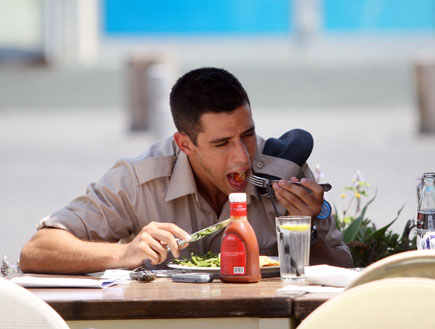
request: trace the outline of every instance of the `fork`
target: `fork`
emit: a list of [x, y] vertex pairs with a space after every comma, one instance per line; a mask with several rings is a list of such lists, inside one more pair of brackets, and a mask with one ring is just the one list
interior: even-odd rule
[[[276, 183], [280, 181], [278, 180], [271, 180], [251, 174], [250, 173], [247, 177], [247, 181], [252, 184], [259, 187], [266, 188], [272, 186], [273, 183]], [[321, 183], [323, 184], [319, 184], [323, 189], [326, 193], [328, 191], [332, 188], [331, 184], [327, 183]], [[299, 182], [287, 181], [290, 183], [300, 186], [302, 186], [308, 190], [308, 189]]]

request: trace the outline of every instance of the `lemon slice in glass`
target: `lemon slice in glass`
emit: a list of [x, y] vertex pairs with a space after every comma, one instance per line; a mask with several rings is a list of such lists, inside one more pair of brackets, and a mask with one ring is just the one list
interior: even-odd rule
[[280, 228], [286, 230], [290, 231], [301, 232], [309, 230], [310, 226], [310, 224], [286, 224], [284, 225], [280, 225]]

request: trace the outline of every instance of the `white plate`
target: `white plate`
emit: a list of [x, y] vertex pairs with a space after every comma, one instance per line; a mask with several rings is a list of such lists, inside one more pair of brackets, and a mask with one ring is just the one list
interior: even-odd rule
[[[219, 275], [220, 269], [220, 267], [193, 267], [176, 264], [170, 263], [166, 265], [171, 268], [176, 269], [183, 270], [189, 272], [198, 272], [209, 273], [217, 275]], [[264, 267], [260, 268], [262, 276], [279, 276], [279, 271], [280, 267], [278, 266], [266, 266], [268, 267]]]

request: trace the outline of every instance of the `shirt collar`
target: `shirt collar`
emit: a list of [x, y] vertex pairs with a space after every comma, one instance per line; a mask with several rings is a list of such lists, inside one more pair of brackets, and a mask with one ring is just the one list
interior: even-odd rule
[[183, 151], [179, 151], [170, 179], [168, 188], [165, 200], [167, 202], [186, 195], [193, 194], [197, 195], [197, 189], [195, 180], [193, 172], [189, 161], [187, 156]]
[[260, 200], [260, 195], [257, 188], [253, 185], [248, 183], [246, 190], [247, 198], [247, 204], [250, 204], [252, 196], [253, 197], [254, 197], [258, 200]]

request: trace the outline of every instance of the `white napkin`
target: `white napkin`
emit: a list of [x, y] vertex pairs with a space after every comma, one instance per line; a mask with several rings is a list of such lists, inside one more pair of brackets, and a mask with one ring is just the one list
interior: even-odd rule
[[27, 288], [51, 288], [55, 287], [76, 288], [106, 288], [117, 283], [113, 280], [103, 280], [83, 278], [56, 277], [43, 277], [39, 276], [25, 275], [26, 276], [13, 277], [10, 281], [20, 285]]
[[99, 277], [102, 279], [104, 279], [116, 281], [121, 280], [131, 280], [130, 276], [131, 270], [115, 269], [111, 269], [109, 270], [105, 270], [102, 276]]
[[353, 281], [357, 277], [360, 275], [360, 272], [350, 269], [338, 267], [327, 265], [318, 265], [312, 266], [305, 267], [305, 274], [308, 280], [309, 284], [330, 286], [337, 287], [345, 287]]

